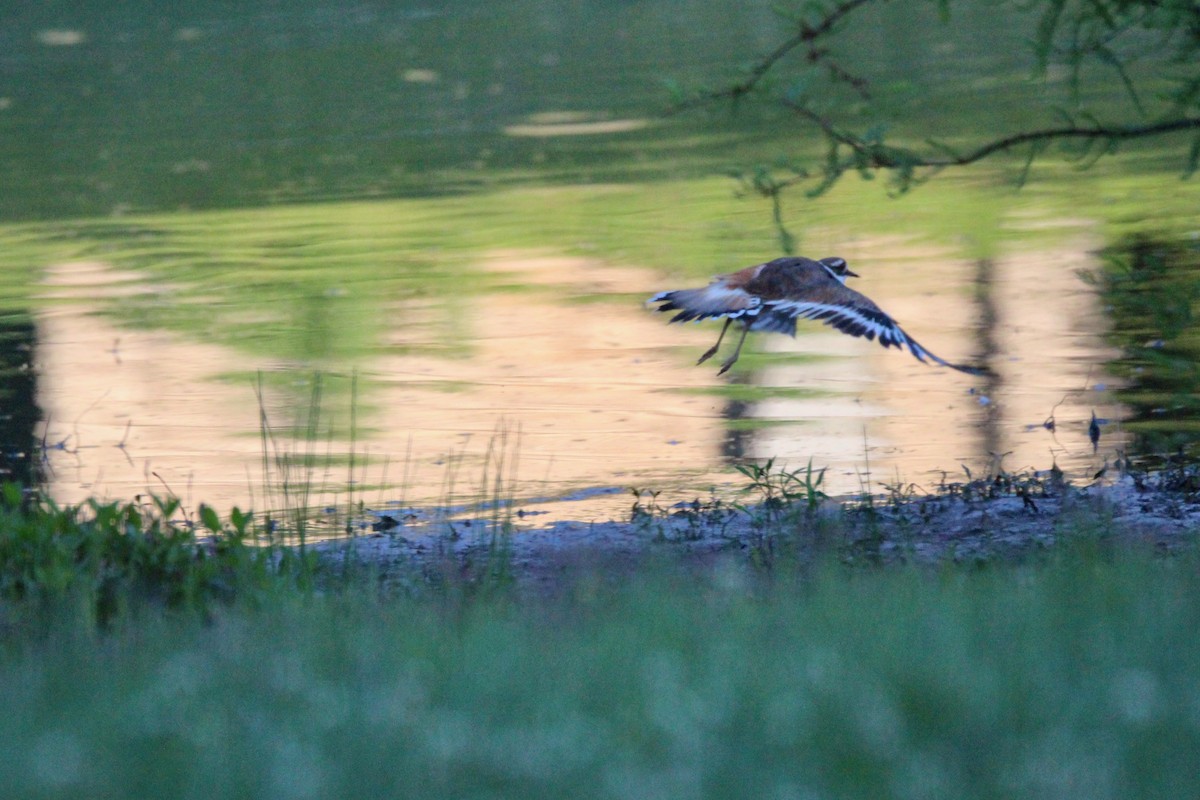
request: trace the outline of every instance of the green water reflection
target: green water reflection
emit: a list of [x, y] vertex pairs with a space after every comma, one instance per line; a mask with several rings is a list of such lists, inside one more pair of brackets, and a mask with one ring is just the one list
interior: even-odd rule
[[[566, 2], [345, 4], [302, 0], [283, 7], [205, 2], [190, 4], [28, 4], [5, 14], [5, 56], [9, 82], [0, 112], [3, 199], [0, 210], [8, 219], [151, 209], [198, 208], [404, 194], [425, 196], [475, 190], [511, 180], [612, 180], [717, 165], [717, 157], [746, 126], [727, 122], [703, 127], [661, 121], [625, 136], [555, 136], [544, 115], [567, 113], [577, 123], [645, 122], [666, 100], [659, 81], [670, 76], [714, 77], [752, 48], [757, 37], [776, 35], [780, 23], [769, 10], [736, 3], [570, 3]], [[676, 145], [663, 149], [663, 128], [671, 130]]]
[[[664, 81], [692, 87], [727, 80], [787, 29], [772, 5], [719, 0], [700, 2], [574, 2], [551, 0], [356, 3], [298, 0], [284, 6], [203, 1], [192, 3], [7, 3], [2, 40], [6, 81], [0, 89], [0, 215], [9, 220], [138, 211], [473, 191], [515, 181], [578, 183], [694, 176], [809, 148], [786, 115], [745, 104], [738, 113], [661, 117], [669, 98]], [[1066, 81], [1031, 81], [1024, 48], [1035, 23], [989, 4], [963, 4], [952, 25], [939, 25], [935, 4], [885, 5], [860, 15], [835, 39], [857, 52], [856, 72], [873, 81], [880, 120], [858, 114], [864, 126], [882, 121], [901, 130], [921, 125], [944, 140], [1042, 118], [1066, 98]], [[561, 135], [566, 120], [578, 134], [594, 124], [591, 135]]]
[[1117, 394], [1130, 411], [1124, 425], [1134, 434], [1133, 453], [1159, 461], [1180, 457], [1194, 460], [1200, 438], [1200, 245], [1195, 235], [1184, 241], [1143, 232], [1120, 240], [1106, 251], [1106, 269], [1091, 278], [1097, 281], [1110, 308], [1113, 328], [1112, 337], [1123, 353], [1110, 367], [1128, 385]]

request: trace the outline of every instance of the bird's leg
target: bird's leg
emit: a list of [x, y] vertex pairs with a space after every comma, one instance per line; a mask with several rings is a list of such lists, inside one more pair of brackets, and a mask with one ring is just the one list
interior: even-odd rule
[[716, 343], [700, 357], [696, 363], [699, 365], [713, 356], [717, 352], [727, 330], [732, 321], [730, 318], [726, 318], [724, 327], [723, 327]]
[[717, 374], [719, 375], [723, 374], [739, 359], [740, 352], [749, 331], [748, 324], [743, 330], [742, 334], [736, 347], [731, 357], [726, 360]]

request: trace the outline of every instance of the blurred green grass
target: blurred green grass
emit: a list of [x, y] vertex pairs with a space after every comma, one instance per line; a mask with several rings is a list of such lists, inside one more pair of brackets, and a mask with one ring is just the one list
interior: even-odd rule
[[132, 614], [101, 635], [65, 622], [35, 636], [6, 637], [0, 651], [0, 773], [11, 797], [437, 797], [1176, 798], [1200, 795], [1200, 745], [1200, 565], [1193, 554], [1170, 558], [1094, 546], [1099, 530], [1081, 530], [1071, 543], [1023, 564], [850, 570], [834, 563], [763, 583], [741, 571], [697, 573], [647, 568], [628, 578], [582, 577], [551, 597], [488, 593], [421, 592], [382, 603], [368, 581], [340, 593], [283, 595], [266, 604], [232, 604], [208, 619], [165, 613]]

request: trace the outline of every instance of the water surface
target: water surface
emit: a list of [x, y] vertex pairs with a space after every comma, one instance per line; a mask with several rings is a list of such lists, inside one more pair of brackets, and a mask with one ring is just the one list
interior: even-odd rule
[[[195, 501], [248, 505], [263, 475], [262, 417], [278, 439], [267, 447], [321, 455], [312, 480], [330, 492], [348, 493], [350, 452], [357, 453], [356, 489], [374, 503], [453, 504], [494, 490], [489, 457], [499, 443], [516, 463], [506, 475], [521, 498], [560, 497], [588, 487], [651, 488], [674, 500], [730, 493], [733, 463], [774, 458], [781, 465], [826, 467], [829, 492], [879, 491], [879, 483], [933, 485], [994, 467], [1096, 471], [1125, 441], [1116, 423], [1105, 428], [1104, 452], [1093, 452], [1085, 430], [1093, 408], [1105, 419], [1120, 420], [1098, 294], [1074, 270], [1095, 266], [1087, 225], [1062, 221], [1061, 242], [976, 260], [900, 237], [861, 238], [839, 250], [863, 276], [857, 282], [929, 349], [952, 360], [986, 359], [996, 374], [985, 379], [919, 363], [909, 356], [814, 325], [802, 325], [799, 337], [754, 336], [749, 351], [727, 377], [694, 360], [715, 338], [719, 325], [671, 325], [641, 304], [654, 290], [703, 281], [692, 272], [545, 249], [501, 249], [439, 254], [439, 259], [461, 259], [461, 277], [439, 288], [333, 271], [325, 288], [288, 314], [274, 297], [233, 286], [218, 292], [210, 280], [176, 286], [99, 260], [49, 263], [41, 279], [37, 350], [49, 469], [57, 497], [74, 502], [94, 494], [122, 497], [164, 487]], [[322, 357], [290, 358], [273, 350], [267, 330], [290, 326], [290, 336], [318, 341]], [[629, 507], [625, 494], [602, 494], [555, 514], [616, 514]], [[305, 432], [317, 375], [322, 383], [315, 444]], [[1028, 301], [1031, 284], [1056, 297], [1052, 308]], [[280, 269], [327, 269], [316, 254]]]
[[[989, 471], [1061, 468], [1082, 479], [1127, 458], [1190, 447], [1195, 365], [1190, 299], [1167, 320], [1135, 303], [1148, 282], [1125, 237], [1140, 234], [1169, 255], [1149, 284], [1189, 299], [1199, 193], [1146, 149], [1081, 173], [1050, 161], [1017, 193], [1007, 162], [943, 176], [904, 199], [854, 178], [815, 202], [795, 197], [784, 216], [807, 256], [843, 255], [862, 277], [854, 282], [930, 350], [949, 360], [987, 363], [992, 377], [967, 376], [810, 324], [796, 337], [757, 335], [728, 376], [694, 361], [715, 339], [720, 324], [671, 326], [643, 306], [646, 297], [780, 255], [767, 206], [738, 196], [722, 169], [810, 147], [770, 108], [664, 117], [662, 80], [715, 81], [779, 38], [782, 23], [767, 10], [719, 2], [671, 3], [347, 6], [307, 1], [279, 14], [199, 2], [188, 10], [26, 9], [5, 31], [6, 68], [20, 80], [0, 98], [3, 270], [5, 469], [45, 483], [60, 502], [174, 492], [188, 504], [269, 508], [283, 483], [311, 486], [313, 507], [362, 500], [371, 508], [450, 506], [510, 495], [536, 521], [625, 515], [635, 488], [661, 491], [661, 504], [734, 494], [744, 482], [731, 466], [748, 461], [823, 468], [829, 493], [923, 489]], [[847, 41], [938, 42], [872, 51], [862, 70], [885, 86], [880, 102], [903, 126], [915, 101], [946, 135], [985, 135], [996, 123], [1022, 124], [1054, 100], [1018, 70], [1021, 35], [979, 10], [946, 29], [890, 11], [846, 30]], [[960, 114], [964, 82], [992, 99], [985, 117]], [[1137, 280], [1113, 281], [1115, 257]], [[1101, 421], [1097, 445], [1087, 435], [1093, 414]]]

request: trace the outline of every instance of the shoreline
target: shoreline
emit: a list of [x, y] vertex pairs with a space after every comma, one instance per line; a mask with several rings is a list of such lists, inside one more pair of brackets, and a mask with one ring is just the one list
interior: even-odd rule
[[629, 577], [646, 563], [710, 570], [719, 565], [771, 569], [781, 558], [806, 563], [828, 554], [848, 564], [935, 564], [1017, 560], [1070, 541], [1088, 540], [1120, 546], [1143, 546], [1171, 554], [1195, 544], [1200, 527], [1200, 496], [1194, 476], [1166, 472], [1123, 476], [1114, 481], [1078, 487], [1053, 478], [999, 476], [951, 486], [927, 496], [822, 500], [819, 504], [769, 502], [747, 507], [713, 502], [644, 513], [629, 521], [557, 522], [542, 528], [522, 528], [520, 521], [460, 520], [416, 528], [401, 525], [389, 531], [318, 542], [311, 546], [325, 562], [376, 569], [384, 579], [404, 583], [436, 581], [452, 573], [470, 582], [499, 577], [523, 589], [550, 590], [573, 577], [599, 573]]

